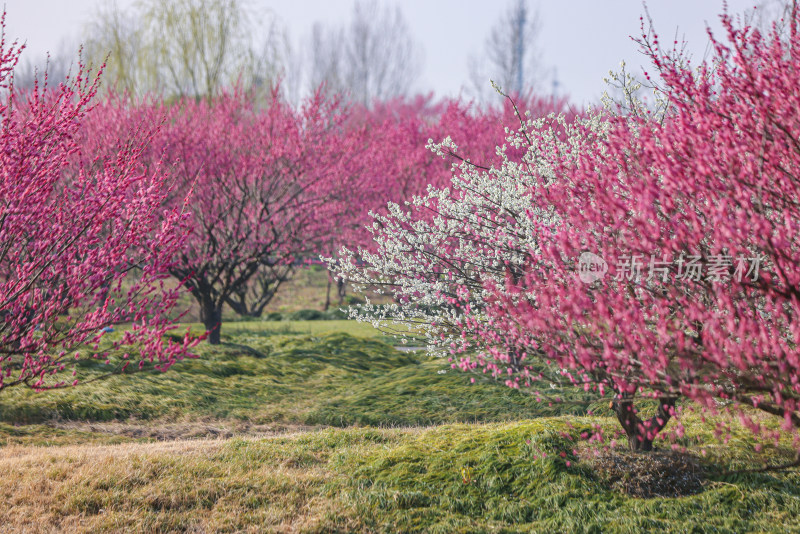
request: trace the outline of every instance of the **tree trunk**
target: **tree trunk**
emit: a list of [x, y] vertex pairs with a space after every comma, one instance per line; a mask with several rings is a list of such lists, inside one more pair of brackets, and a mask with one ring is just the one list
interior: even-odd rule
[[328, 311], [330, 306], [330, 298], [332, 282], [332, 276], [329, 270], [328, 272], [328, 276], [326, 292], [326, 297], [323, 311]]
[[641, 420], [634, 405], [632, 395], [623, 394], [621, 398], [612, 401], [611, 406], [627, 436], [630, 451], [648, 452], [652, 450], [655, 437], [665, 426], [671, 417], [671, 412], [676, 400], [674, 397], [661, 397], [657, 399], [659, 406], [656, 415], [645, 421]]
[[209, 299], [210, 300], [204, 300], [201, 307], [201, 319], [208, 333], [207, 340], [209, 344], [215, 345], [219, 344], [221, 340], [220, 335], [221, 330], [222, 314], [221, 306], [219, 306]]
[[346, 293], [346, 282], [341, 278], [337, 278], [337, 291], [339, 299], [339, 306], [343, 306]]

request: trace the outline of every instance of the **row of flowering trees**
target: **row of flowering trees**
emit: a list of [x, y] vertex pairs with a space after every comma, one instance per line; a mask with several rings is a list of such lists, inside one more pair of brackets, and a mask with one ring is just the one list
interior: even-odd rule
[[[282, 283], [290, 277], [299, 261], [330, 253], [343, 244], [367, 243], [364, 225], [370, 209], [381, 210], [387, 201], [425, 190], [429, 184], [444, 184], [449, 178], [449, 164], [425, 149], [425, 140], [447, 130], [469, 139], [473, 149], [487, 155], [494, 151], [494, 138], [502, 132], [505, 108], [476, 113], [466, 104], [456, 101], [433, 105], [425, 100], [387, 102], [372, 109], [350, 106], [319, 92], [296, 108], [283, 101], [276, 90], [266, 102], [238, 92], [206, 100], [165, 103], [159, 100], [140, 102], [115, 99], [100, 104], [84, 132], [83, 146], [90, 155], [104, 152], [112, 145], [107, 141], [138, 128], [156, 129], [143, 156], [150, 170], [160, 165], [173, 179], [173, 192], [163, 205], [170, 209], [184, 208], [191, 224], [185, 242], [168, 270], [191, 294], [197, 303], [211, 343], [219, 343], [223, 308], [248, 317], [259, 317]], [[548, 110], [563, 104], [547, 100], [534, 104]]]
[[[209, 342], [219, 343], [223, 308], [244, 316], [259, 316], [299, 263], [322, 254], [330, 255], [344, 243], [365, 244], [369, 241], [364, 225], [370, 209], [381, 212], [387, 201], [424, 191], [429, 184], [442, 185], [449, 179], [449, 163], [424, 149], [426, 140], [450, 135], [464, 139], [472, 152], [490, 160], [511, 112], [509, 107], [479, 110], [462, 101], [436, 103], [424, 98], [377, 103], [371, 109], [344, 103], [320, 92], [296, 107], [281, 99], [278, 89], [267, 99], [235, 92], [204, 100], [188, 99], [166, 102], [156, 96], [135, 101], [121, 96], [96, 97], [102, 74], [89, 77], [83, 67], [69, 80], [44, 81], [32, 91], [15, 91], [12, 74], [22, 48], [0, 42], [0, 66], [2, 133], [0, 148], [0, 389], [19, 384], [39, 389], [77, 384], [85, 359], [105, 361], [109, 372], [119, 372], [135, 361], [140, 366], [152, 361], [160, 370], [189, 355], [197, 339], [168, 335], [183, 315], [177, 304], [184, 290], [196, 300]], [[562, 109], [564, 102], [530, 100], [535, 113]]]
[[[355, 310], [366, 318], [413, 324], [427, 334], [430, 348], [453, 356], [454, 367], [491, 374], [515, 388], [530, 387], [538, 397], [547, 383], [568, 381], [582, 389], [612, 396], [611, 406], [633, 450], [651, 450], [653, 440], [674, 415], [680, 398], [711, 412], [725, 405], [756, 433], [765, 431], [754, 409], [781, 418], [783, 429], [796, 437], [800, 428], [800, 270], [800, 94], [795, 83], [800, 72], [800, 17], [793, 11], [789, 33], [763, 34], [723, 16], [728, 40], [713, 40], [713, 58], [695, 68], [675, 50], [661, 50], [657, 36], [643, 33], [641, 43], [658, 76], [658, 109], [635, 100], [577, 117], [521, 118], [499, 151], [499, 160], [483, 166], [465, 160], [446, 187], [435, 187], [374, 217], [372, 248], [341, 250], [338, 274], [364, 287], [394, 295], [394, 305]], [[636, 407], [637, 398], [657, 399], [656, 413], [644, 418]], [[431, 147], [443, 156], [458, 150], [451, 138]]]

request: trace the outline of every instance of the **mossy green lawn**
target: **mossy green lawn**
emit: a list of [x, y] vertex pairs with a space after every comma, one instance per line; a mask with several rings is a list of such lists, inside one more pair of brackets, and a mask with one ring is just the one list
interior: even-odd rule
[[[471, 384], [467, 375], [450, 370], [446, 361], [389, 347], [381, 333], [356, 323], [332, 321], [226, 324], [223, 346], [200, 346], [200, 358], [180, 362], [166, 373], [147, 370], [41, 394], [14, 387], [0, 394], [0, 468], [6, 473], [0, 496], [9, 506], [0, 509], [0, 523], [28, 530], [240, 531], [489, 532], [800, 532], [800, 475], [796, 472], [722, 476], [718, 471], [784, 461], [791, 456], [789, 447], [769, 447], [756, 455], [749, 433], [736, 426], [728, 444], [717, 443], [710, 425], [686, 416], [687, 435], [679, 441], [698, 456], [708, 475], [701, 492], [678, 498], [633, 499], [611, 488], [611, 483], [574, 452], [587, 446], [579, 435], [598, 424], [613, 432], [617, 425], [610, 417], [585, 416], [590, 408], [597, 414], [601, 405], [540, 403], [527, 394], [486, 379]], [[230, 439], [151, 442], [155, 440], [235, 434]], [[257, 426], [291, 432], [259, 439]], [[582, 394], [553, 391], [569, 400], [583, 400]], [[218, 426], [230, 429], [227, 434], [203, 433]], [[104, 369], [100, 363], [85, 369], [90, 375]], [[153, 429], [153, 434], [133, 432], [131, 428]], [[188, 431], [192, 424], [203, 426], [194, 434]], [[155, 429], [178, 429], [161, 435]]]
[[[0, 423], [39, 423], [56, 420], [105, 421], [130, 419], [168, 421], [206, 419], [239, 420], [260, 424], [412, 426], [460, 422], [503, 421], [559, 413], [561, 406], [552, 407], [534, 400], [531, 396], [488, 380], [472, 384], [464, 374], [451, 370], [447, 362], [420, 352], [402, 352], [382, 342], [383, 335], [369, 326], [348, 321], [311, 321], [270, 323], [233, 323], [226, 330], [226, 343], [215, 347], [204, 344], [198, 347], [199, 358], [178, 362], [166, 373], [153, 370], [128, 373], [66, 389], [38, 393], [18, 387], [0, 393]], [[86, 373], [103, 373], [104, 365], [99, 361]], [[346, 329], [368, 337], [358, 337], [338, 330]]]

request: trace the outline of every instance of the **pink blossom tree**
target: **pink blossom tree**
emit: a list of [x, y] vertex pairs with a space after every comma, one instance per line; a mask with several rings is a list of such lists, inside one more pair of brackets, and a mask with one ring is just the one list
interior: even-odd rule
[[[179, 210], [165, 211], [161, 206], [171, 187], [163, 171], [146, 172], [140, 161], [148, 136], [111, 140], [116, 148], [110, 158], [94, 159], [92, 166], [72, 165], [81, 148], [76, 141], [84, 125], [94, 117], [91, 106], [100, 79], [87, 77], [84, 68], [56, 88], [38, 86], [26, 93], [14, 92], [12, 73], [22, 49], [0, 37], [0, 86], [3, 90], [0, 106], [0, 345], [0, 389], [22, 384], [38, 390], [77, 384], [80, 362], [98, 358], [106, 362], [109, 373], [122, 371], [132, 362], [152, 362], [162, 371], [186, 355], [194, 341], [186, 335], [181, 343], [164, 337], [174, 326], [178, 286], [167, 284], [173, 257], [185, 242], [184, 219]], [[107, 329], [122, 322], [127, 325], [120, 334], [106, 335]]]
[[[522, 124], [523, 131], [509, 133], [507, 146], [496, 148], [496, 139], [504, 137], [508, 119], [519, 114], [509, 100], [504, 107], [475, 110], [460, 102], [448, 102], [435, 122], [428, 127], [432, 137], [442, 138], [444, 130], [453, 133], [440, 144], [428, 143], [429, 170], [425, 176], [436, 178], [425, 184], [417, 184], [415, 196], [401, 203], [390, 202], [385, 208], [374, 210], [368, 230], [372, 242], [355, 247], [343, 247], [337, 260], [328, 259], [338, 276], [351, 282], [359, 289], [390, 295], [395, 302], [391, 305], [376, 306], [371, 304], [351, 309], [351, 315], [387, 329], [387, 321], [413, 326], [416, 331], [424, 334], [430, 351], [445, 353], [458, 347], [470, 337], [477, 341], [472, 348], [485, 346], [474, 335], [478, 332], [463, 321], [467, 317], [480, 317], [476, 324], [485, 324], [485, 283], [491, 279], [502, 281], [509, 265], [519, 265], [525, 258], [524, 252], [533, 242], [536, 226], [531, 226], [526, 214], [531, 205], [528, 190], [536, 184], [539, 174], [551, 174], [549, 163], [534, 151], [521, 148], [526, 137], [538, 132], [543, 148], [564, 142], [574, 116], [568, 112], [564, 101], [530, 98], [522, 104], [530, 117]], [[535, 169], [536, 174], [519, 175], [522, 169]]]
[[[562, 178], [532, 194], [533, 205], [553, 207], [559, 218], [552, 231], [539, 234], [539, 249], [530, 255], [522, 271], [494, 286], [488, 313], [495, 333], [501, 328], [507, 333], [479, 363], [506, 377], [512, 386], [534, 385], [540, 377], [525, 363], [549, 358], [576, 384], [584, 388], [614, 393], [612, 407], [634, 450], [647, 450], [674, 413], [675, 401], [684, 396], [711, 413], [723, 406], [738, 413], [744, 423], [757, 432], [764, 430], [747, 406], [782, 418], [784, 431], [796, 434], [800, 424], [800, 352], [798, 245], [800, 239], [798, 113], [800, 98], [795, 81], [800, 70], [798, 15], [793, 12], [791, 38], [735, 27], [729, 15], [721, 17], [728, 34], [728, 44], [713, 40], [715, 59], [694, 69], [679, 54], [661, 49], [657, 36], [643, 35], [641, 42], [662, 81], [661, 90], [671, 107], [657, 120], [646, 116], [609, 117], [609, 135], [593, 146], [586, 145], [576, 162], [557, 154], [554, 169]], [[585, 253], [597, 254], [610, 268], [606, 277], [578, 278], [587, 263]], [[651, 418], [642, 417], [635, 406], [635, 397], [657, 398], [657, 411]]]
[[[797, 256], [800, 222], [797, 176], [800, 168], [796, 80], [800, 65], [797, 13], [793, 13], [791, 38], [735, 27], [730, 17], [723, 16], [728, 42], [714, 41], [715, 58], [695, 69], [678, 52], [660, 50], [657, 36], [643, 35], [641, 42], [659, 74], [659, 102], [669, 104], [657, 113], [640, 102], [579, 120], [562, 134], [546, 125], [522, 120], [521, 129], [509, 136], [499, 164], [485, 169], [466, 163], [448, 189], [434, 189], [402, 207], [395, 207], [373, 227], [377, 249], [340, 266], [341, 273], [371, 287], [384, 287], [399, 300], [382, 318], [420, 325], [428, 334], [431, 347], [460, 355], [454, 366], [488, 373], [514, 387], [529, 387], [542, 398], [541, 385], [565, 380], [585, 390], [614, 396], [611, 405], [634, 450], [651, 450], [654, 439], [676, 413], [676, 402], [683, 397], [704, 411], [716, 412], [724, 405], [756, 432], [764, 431], [751, 408], [782, 418], [784, 431], [796, 434], [800, 424], [800, 381]], [[635, 404], [637, 397], [657, 399], [655, 414], [645, 418]], [[433, 148], [444, 153], [452, 144], [448, 141]]]
[[338, 102], [318, 94], [295, 108], [280, 98], [277, 89], [265, 103], [238, 92], [204, 100], [183, 100], [169, 104], [157, 101], [138, 104], [121, 100], [110, 103], [104, 111], [106, 122], [87, 143], [96, 143], [103, 129], [112, 130], [121, 122], [131, 125], [165, 123], [147, 152], [153, 166], [161, 160], [178, 185], [164, 204], [172, 209], [181, 206], [186, 195], [193, 195], [187, 207], [192, 228], [169, 272], [186, 287], [197, 301], [210, 344], [219, 343], [224, 306], [243, 316], [259, 317], [282, 283], [287, 280], [298, 265], [326, 246], [338, 223], [359, 204], [357, 184], [352, 181], [363, 165], [357, 157], [363, 149], [358, 136], [348, 135], [342, 125], [345, 115]]

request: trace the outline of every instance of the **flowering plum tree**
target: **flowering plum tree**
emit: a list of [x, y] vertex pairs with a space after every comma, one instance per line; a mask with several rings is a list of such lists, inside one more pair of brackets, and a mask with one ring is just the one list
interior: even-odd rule
[[[165, 286], [173, 256], [182, 245], [185, 235], [181, 213], [161, 209], [170, 186], [162, 171], [145, 172], [139, 158], [148, 139], [144, 136], [119, 142], [112, 157], [94, 161], [92, 167], [72, 166], [73, 156], [81, 149], [76, 141], [83, 124], [92, 118], [91, 102], [98, 88], [98, 78], [87, 78], [82, 67], [74, 78], [53, 89], [38, 86], [26, 93], [14, 92], [12, 72], [22, 50], [0, 38], [0, 85], [4, 90], [0, 106], [0, 359], [0, 389], [22, 384], [39, 390], [76, 384], [79, 378], [76, 364], [95, 357], [107, 362], [109, 372], [124, 370], [131, 361], [152, 362], [162, 371], [187, 354], [193, 342], [186, 335], [182, 343], [163, 338], [174, 325], [174, 309], [179, 288]], [[123, 322], [131, 324], [121, 334], [103, 335], [110, 326]], [[62, 372], [72, 371], [72, 378], [65, 380]]]
[[341, 135], [343, 117], [338, 102], [316, 95], [296, 109], [280, 99], [276, 90], [264, 105], [239, 92], [201, 101], [185, 100], [169, 105], [157, 102], [135, 105], [121, 100], [105, 109], [109, 129], [121, 120], [130, 124], [166, 122], [147, 153], [152, 163], [164, 160], [177, 183], [174, 194], [165, 202], [168, 207], [178, 207], [187, 193], [193, 195], [188, 207], [192, 228], [170, 272], [187, 287], [197, 302], [211, 343], [219, 343], [223, 307], [227, 305], [237, 314], [258, 317], [297, 264], [326, 243], [339, 216], [346, 215], [353, 196], [347, 185], [358, 149], [347, 136]]
[[[785, 431], [796, 432], [800, 423], [800, 360], [798, 354], [797, 242], [800, 213], [798, 209], [797, 92], [792, 86], [800, 65], [797, 31], [785, 42], [777, 32], [767, 36], [748, 28], [735, 28], [729, 16], [722, 16], [730, 44], [714, 41], [715, 61], [694, 71], [677, 55], [661, 51], [656, 37], [642, 41], [661, 77], [671, 108], [659, 122], [639, 117], [612, 119], [608, 137], [598, 149], [585, 151], [575, 165], [556, 168], [566, 178], [534, 195], [534, 204], [553, 206], [561, 218], [553, 232], [541, 234], [541, 250], [519, 278], [497, 287], [491, 309], [495, 327], [509, 330], [504, 345], [552, 359], [583, 387], [608, 387], [617, 395], [612, 405], [633, 449], [647, 449], [668, 420], [677, 397], [688, 397], [704, 409], [715, 410], [720, 401], [734, 407], [750, 406], [783, 418]], [[587, 251], [600, 255], [611, 268], [607, 277], [585, 285], [576, 279], [576, 257]], [[632, 403], [636, 394], [658, 398], [658, 413], [643, 422]], [[762, 429], [745, 411], [739, 411], [743, 421], [757, 432]], [[793, 12], [791, 24], [797, 29], [797, 14]], [[637, 259], [644, 268], [637, 272]]]
[[[342, 214], [336, 228], [330, 233], [331, 245], [318, 251], [329, 256], [343, 245], [352, 250], [371, 247], [372, 237], [364, 226], [371, 220], [370, 211], [382, 215], [386, 213], [387, 202], [400, 202], [414, 195], [424, 194], [428, 187], [444, 187], [450, 182], [452, 162], [458, 162], [458, 154], [447, 154], [444, 158], [425, 148], [428, 140], [448, 135], [458, 140], [465, 152], [480, 161], [488, 162], [496, 159], [496, 138], [504, 133], [504, 119], [513, 114], [512, 106], [478, 108], [471, 103], [459, 100], [448, 100], [432, 103], [429, 97], [419, 96], [413, 99], [400, 98], [382, 102], [374, 102], [372, 107], [354, 106], [348, 109], [348, 118], [345, 125], [349, 139], [351, 168], [346, 184], [348, 190], [358, 195], [358, 203]], [[565, 101], [551, 99], [532, 99], [524, 104], [534, 110], [537, 115], [565, 107]], [[344, 289], [343, 278], [339, 277], [339, 288]], [[353, 153], [356, 146], [360, 151]]]
[[[380, 316], [421, 323], [434, 347], [454, 352], [478, 349], [478, 354], [463, 355], [457, 365], [467, 370], [484, 369], [513, 387], [534, 386], [548, 379], [548, 363], [558, 375], [587, 390], [614, 394], [612, 406], [633, 450], [649, 450], [656, 435], [675, 413], [676, 400], [684, 396], [706, 411], [728, 405], [756, 432], [763, 430], [746, 406], [781, 417], [786, 431], [796, 433], [800, 425], [800, 380], [797, 257], [800, 221], [797, 178], [800, 165], [797, 112], [800, 96], [793, 85], [800, 67], [797, 12], [793, 12], [791, 38], [735, 27], [730, 17], [723, 16], [729, 44], [714, 40], [715, 59], [693, 70], [679, 53], [660, 50], [657, 36], [643, 35], [642, 43], [662, 80], [661, 92], [670, 107], [656, 116], [641, 106], [633, 106], [639, 113], [603, 113], [567, 126], [565, 136], [528, 120], [508, 143], [522, 151], [516, 157], [501, 149], [502, 164], [485, 170], [467, 164], [450, 189], [434, 189], [402, 208], [395, 206], [372, 227], [378, 246], [373, 254], [361, 252], [366, 265], [359, 267], [354, 254], [339, 270], [366, 285], [386, 287], [399, 301]], [[658, 401], [655, 415], [644, 419], [634, 405], [635, 396], [653, 397]], [[586, 252], [602, 268], [590, 278], [580, 276]], [[448, 141], [434, 149], [448, 149]]]
[[368, 228], [374, 243], [355, 249], [342, 248], [338, 261], [329, 260], [339, 277], [349, 280], [358, 289], [390, 294], [396, 302], [388, 306], [367, 305], [350, 311], [352, 315], [385, 327], [387, 320], [412, 325], [426, 337], [430, 351], [442, 353], [462, 346], [474, 331], [463, 319], [470, 316], [485, 324], [485, 284], [488, 279], [503, 281], [507, 269], [521, 267], [528, 249], [533, 245], [535, 224], [525, 215], [531, 208], [528, 190], [540, 180], [540, 175], [552, 176], [549, 162], [534, 149], [524, 150], [521, 146], [534, 135], [543, 154], [546, 148], [565, 143], [573, 116], [557, 117], [555, 111], [564, 111], [564, 101], [532, 99], [524, 104], [530, 115], [520, 131], [509, 134], [510, 146], [496, 149], [494, 140], [504, 132], [503, 123], [516, 112], [512, 106], [470, 114], [464, 105], [450, 102], [436, 124], [440, 130], [448, 130], [468, 147], [466, 154], [476, 154], [480, 161], [498, 164], [490, 168], [468, 160], [450, 136], [441, 144], [430, 144], [429, 148], [446, 162], [437, 166], [449, 169], [451, 163], [455, 165], [448, 184], [441, 178], [429, 182], [427, 189], [403, 204], [390, 203], [385, 211], [375, 210], [372, 214], [373, 222]]

